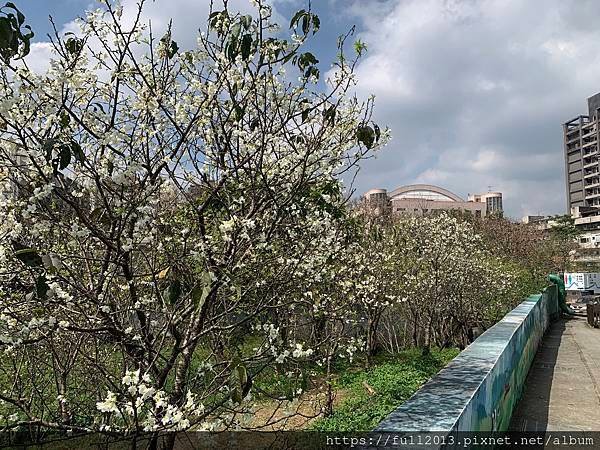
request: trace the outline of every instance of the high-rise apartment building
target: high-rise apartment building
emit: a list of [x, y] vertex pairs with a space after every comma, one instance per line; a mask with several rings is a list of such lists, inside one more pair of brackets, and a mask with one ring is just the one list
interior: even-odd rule
[[588, 115], [581, 115], [563, 124], [564, 136], [564, 152], [568, 210], [573, 216], [586, 215], [596, 215], [600, 213], [600, 178], [599, 149], [598, 145], [600, 129], [599, 125], [600, 93], [588, 98]]

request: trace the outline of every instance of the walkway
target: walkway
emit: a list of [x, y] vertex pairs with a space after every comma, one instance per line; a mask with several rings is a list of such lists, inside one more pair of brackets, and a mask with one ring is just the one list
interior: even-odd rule
[[600, 431], [600, 330], [589, 327], [583, 316], [570, 319], [562, 319], [553, 323], [544, 338], [528, 375], [523, 395], [513, 415], [510, 429], [516, 431]]

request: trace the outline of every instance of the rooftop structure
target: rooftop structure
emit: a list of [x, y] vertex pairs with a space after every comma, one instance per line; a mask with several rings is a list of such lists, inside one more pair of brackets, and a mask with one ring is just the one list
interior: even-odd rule
[[386, 211], [395, 214], [408, 214], [423, 215], [437, 211], [446, 210], [457, 210], [465, 212], [469, 212], [478, 217], [482, 217], [494, 211], [502, 211], [502, 194], [498, 192], [478, 195], [467, 201], [450, 191], [437, 186], [425, 184], [415, 184], [400, 187], [390, 192], [384, 189], [373, 189], [367, 192], [363, 198], [369, 207], [378, 212], [382, 213]]
[[468, 202], [480, 202], [486, 204], [486, 208], [487, 214], [495, 213], [502, 214], [503, 210], [503, 197], [501, 192], [490, 192], [483, 194], [468, 194]]
[[549, 216], [535, 215], [527, 215], [522, 218], [521, 222], [525, 224], [532, 224], [547, 221]]

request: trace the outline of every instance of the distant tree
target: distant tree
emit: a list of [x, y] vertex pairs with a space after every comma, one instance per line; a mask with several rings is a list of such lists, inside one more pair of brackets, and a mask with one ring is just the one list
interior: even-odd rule
[[578, 248], [577, 239], [581, 234], [581, 231], [575, 226], [573, 218], [569, 215], [559, 215], [552, 218], [549, 222], [550, 227], [549, 231], [551, 240], [556, 252], [555, 260], [557, 265], [556, 270], [562, 272], [567, 271], [572, 264], [570, 263], [572, 252]]
[[559, 239], [566, 241], [572, 241], [576, 239], [582, 232], [575, 226], [574, 219], [569, 215], [557, 215], [552, 218], [549, 223], [550, 225], [550, 232]]

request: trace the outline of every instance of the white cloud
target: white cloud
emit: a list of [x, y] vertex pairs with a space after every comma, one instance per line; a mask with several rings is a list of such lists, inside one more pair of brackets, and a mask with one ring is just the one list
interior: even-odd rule
[[[184, 49], [194, 47], [200, 29], [205, 31], [210, 10], [210, 0], [146, 0], [140, 22], [147, 25], [151, 24], [153, 34], [155, 38], [160, 39], [166, 31], [169, 23], [172, 19], [173, 39], [177, 41], [180, 47]], [[48, 68], [50, 59], [52, 55], [52, 45], [48, 42], [37, 42], [32, 45], [31, 51], [27, 58], [28, 65], [37, 72], [43, 72]], [[123, 11], [122, 22], [125, 27], [132, 26], [137, 16], [139, 0], [122, 0]], [[243, 14], [256, 14], [256, 9], [249, 0], [229, 0], [228, 5], [230, 11], [238, 11]], [[277, 9], [277, 5], [286, 3], [293, 4], [299, 0], [272, 0], [273, 12], [272, 21], [285, 25], [286, 21]], [[61, 35], [69, 31], [78, 34], [78, 28], [74, 20], [59, 27]], [[222, 2], [214, 0], [214, 10], [222, 9]], [[84, 11], [75, 11], [74, 15], [82, 16]]]
[[27, 64], [30, 69], [37, 73], [42, 73], [46, 72], [49, 67], [51, 55], [52, 55], [52, 45], [48, 42], [37, 42], [31, 44], [30, 52], [26, 59]]
[[600, 29], [596, 26], [600, 13], [600, 2], [589, 0], [547, 0], [543, 3], [518, 0], [354, 0], [349, 15], [362, 24], [361, 39], [369, 45], [367, 56], [358, 68], [359, 92], [365, 96], [373, 92], [376, 96], [376, 120], [392, 128], [393, 142], [376, 160], [367, 161], [358, 178], [358, 192], [374, 187], [392, 188], [417, 181], [439, 183], [463, 196], [469, 192], [486, 191], [489, 184], [505, 193], [505, 205], [512, 216], [538, 212], [559, 213], [566, 210], [562, 148], [562, 123], [586, 111], [586, 98], [600, 91]]

